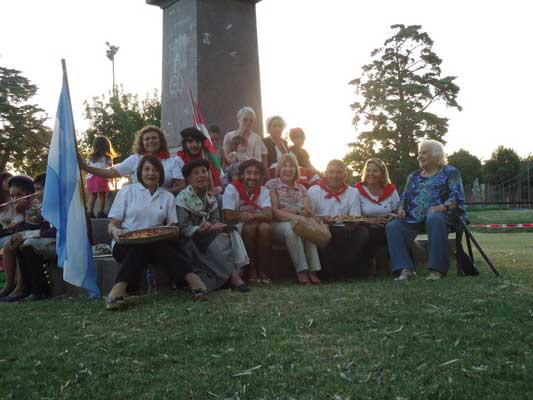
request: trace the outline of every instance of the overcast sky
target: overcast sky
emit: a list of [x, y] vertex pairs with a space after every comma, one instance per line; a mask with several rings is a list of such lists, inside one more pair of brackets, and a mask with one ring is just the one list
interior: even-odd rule
[[[451, 0], [444, 2], [385, 0], [362, 2], [351, 0], [264, 0], [257, 4], [257, 10], [263, 105], [263, 115], [282, 114], [290, 126], [302, 126], [308, 134], [308, 147], [317, 166], [323, 168], [328, 159], [342, 157], [348, 151], [346, 143], [356, 140], [356, 133], [351, 123], [353, 114], [348, 106], [356, 99], [348, 81], [360, 75], [360, 67], [369, 62], [372, 49], [380, 46], [390, 33], [390, 25], [397, 23], [421, 25], [434, 41], [434, 50], [443, 60], [443, 74], [459, 76], [457, 82], [461, 88], [459, 102], [465, 109], [461, 112], [437, 109], [450, 118], [450, 131], [445, 137], [449, 154], [462, 147], [484, 159], [500, 144], [513, 148], [523, 157], [533, 152], [532, 127], [526, 118], [530, 113], [533, 88], [533, 56], [530, 50], [533, 31], [529, 2], [515, 0], [474, 2]], [[161, 86], [161, 54], [162, 12], [159, 8], [146, 5], [144, 0], [27, 0], [23, 1], [2, 1], [0, 7], [0, 65], [21, 70], [40, 90], [34, 101], [54, 116], [61, 84], [61, 58], [67, 59], [76, 124], [80, 131], [88, 126], [82, 115], [82, 101], [107, 92], [111, 86], [111, 65], [105, 54], [106, 40], [120, 47], [116, 60], [117, 82], [123, 85], [126, 91], [136, 92], [143, 96]]]

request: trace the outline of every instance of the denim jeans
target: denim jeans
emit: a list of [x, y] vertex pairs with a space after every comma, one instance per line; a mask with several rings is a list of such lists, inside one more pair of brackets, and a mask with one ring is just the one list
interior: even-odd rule
[[446, 274], [450, 265], [450, 254], [448, 242], [448, 234], [452, 225], [451, 219], [449, 215], [443, 212], [436, 212], [427, 216], [425, 222], [413, 223], [409, 223], [401, 219], [394, 219], [386, 225], [386, 231], [388, 247], [393, 271], [398, 271], [405, 268], [412, 270], [414, 269], [413, 261], [410, 255], [410, 247], [417, 235], [425, 231], [428, 236], [429, 246], [429, 256], [428, 265], [430, 269]]

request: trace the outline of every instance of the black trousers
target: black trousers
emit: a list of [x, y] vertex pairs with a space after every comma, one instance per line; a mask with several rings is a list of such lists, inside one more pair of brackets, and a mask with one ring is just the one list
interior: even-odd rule
[[48, 266], [43, 256], [35, 252], [35, 250], [30, 246], [26, 246], [20, 248], [17, 252], [17, 258], [20, 270], [22, 280], [26, 285], [28, 292], [37, 297], [48, 297], [51, 295], [50, 286], [51, 286], [50, 277], [48, 271]]
[[365, 249], [365, 254], [370, 258], [375, 256], [377, 248], [382, 247], [387, 245], [387, 241], [385, 227], [384, 225], [362, 225], [363, 228], [367, 230], [368, 234], [368, 242]]
[[113, 249], [113, 257], [121, 264], [121, 268], [115, 280], [115, 283], [124, 282], [135, 285], [140, 281], [143, 272], [148, 264], [156, 264], [165, 268], [170, 271], [175, 273], [175, 278], [177, 282], [181, 282], [186, 275], [192, 272], [191, 266], [184, 254], [180, 252], [174, 242], [166, 241], [151, 243], [126, 246], [116, 244]]
[[367, 270], [368, 264], [364, 251], [369, 241], [369, 231], [362, 225], [356, 225], [338, 226], [332, 225], [330, 228], [332, 239], [326, 248], [319, 252], [323, 269], [327, 278], [340, 277], [347, 275], [356, 275]]

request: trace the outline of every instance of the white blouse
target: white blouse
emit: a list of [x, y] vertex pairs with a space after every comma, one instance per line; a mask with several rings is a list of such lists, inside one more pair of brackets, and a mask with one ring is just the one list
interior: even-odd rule
[[160, 187], [151, 195], [149, 190], [140, 183], [136, 183], [130, 185], [124, 186], [117, 195], [108, 214], [108, 217], [122, 222], [121, 230], [127, 231], [177, 223], [177, 218], [174, 195]]
[[[172, 182], [174, 179], [178, 180], [182, 180], [184, 179], [180, 168], [179, 168], [177, 160], [175, 156], [169, 156], [171, 157], [161, 160], [164, 170], [164, 186], [168, 188], [172, 188]], [[120, 163], [113, 166], [112, 168], [116, 170], [121, 176], [130, 176], [134, 183], [138, 182], [136, 174], [137, 168], [142, 156], [141, 154], [133, 154]]]
[[[384, 215], [389, 214], [396, 211], [398, 207], [400, 202], [400, 198], [398, 192], [395, 190], [389, 197], [385, 199], [378, 203], [373, 202], [369, 199], [364, 196], [359, 194], [360, 201], [361, 213], [364, 216], [371, 217], [375, 217]], [[364, 185], [363, 188], [370, 198], [371, 198], [377, 202], [379, 196], [372, 195], [367, 189]]]

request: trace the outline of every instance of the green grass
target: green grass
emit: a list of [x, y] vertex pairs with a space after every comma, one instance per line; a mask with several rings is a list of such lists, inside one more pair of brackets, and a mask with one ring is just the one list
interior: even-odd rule
[[480, 210], [475, 211], [468, 211], [469, 219], [472, 224], [494, 224], [517, 223], [533, 223], [533, 210], [486, 210], [488, 211]]
[[81, 298], [64, 298], [29, 304], [0, 304], [3, 325], [0, 331], [0, 399], [281, 399], [419, 399], [526, 399], [533, 394], [533, 279], [531, 275], [533, 252], [533, 236], [529, 234], [489, 235], [479, 233], [478, 238], [505, 277], [498, 280], [481, 264], [482, 275], [476, 278], [457, 278], [453, 270], [447, 279], [433, 283], [420, 279], [405, 284], [387, 279], [326, 284], [320, 287], [305, 288], [290, 284], [276, 285], [271, 288], [256, 288], [248, 295], [217, 291], [205, 304], [194, 304], [186, 291], [168, 292], [130, 299], [131, 309], [122, 313], [105, 313], [103, 301], [92, 301]]

